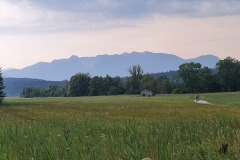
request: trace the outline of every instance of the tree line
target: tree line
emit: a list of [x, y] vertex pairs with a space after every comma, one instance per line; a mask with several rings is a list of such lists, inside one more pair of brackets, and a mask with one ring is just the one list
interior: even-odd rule
[[[187, 93], [196, 93], [219, 92], [231, 92], [240, 90], [240, 61], [230, 57], [228, 57], [223, 60], [220, 60], [216, 65], [217, 73], [211, 69], [207, 67], [203, 67], [200, 63], [193, 63], [195, 62], [181, 64], [178, 70], [171, 80], [165, 76], [157, 76], [153, 74], [144, 74], [143, 68], [139, 65], [135, 65], [129, 68], [129, 76], [125, 78], [116, 77], [112, 77], [108, 75], [104, 77], [100, 76], [96, 76], [92, 77], [87, 73], [77, 73], [69, 79], [63, 87], [52, 85], [47, 88], [42, 89], [33, 87], [24, 88], [21, 94], [21, 97], [64, 97], [87, 96], [113, 95], [132, 94], [139, 94], [140, 89], [145, 88], [152, 90], [154, 94]], [[4, 94], [2, 91], [4, 87], [3, 82], [1, 86], [2, 76], [0, 76], [0, 102], [4, 99]]]
[[156, 77], [153, 75], [148, 74], [144, 74], [144, 72], [140, 65], [135, 65], [129, 68], [129, 72], [130, 76], [126, 78], [114, 77], [107, 75], [104, 77], [100, 76], [96, 76], [92, 77], [87, 73], [78, 73], [71, 77], [69, 81], [62, 87], [56, 86], [57, 85], [52, 85], [47, 88], [41, 89], [43, 88], [30, 87], [24, 88], [21, 94], [21, 97], [29, 98], [32, 97], [66, 97], [89, 96], [113, 95], [132, 94], [138, 94], [141, 88], [148, 88], [152, 90], [155, 94], [164, 93], [171, 93], [172, 90], [171, 85], [171, 81], [165, 76]]

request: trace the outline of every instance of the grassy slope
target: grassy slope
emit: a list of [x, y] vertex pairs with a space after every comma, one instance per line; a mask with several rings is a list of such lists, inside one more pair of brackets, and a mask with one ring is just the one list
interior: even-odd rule
[[[154, 159], [236, 159], [240, 158], [240, 149], [239, 145], [240, 137], [240, 109], [240, 93], [222, 93], [218, 94], [204, 94], [200, 95], [201, 99], [208, 101], [214, 105], [201, 105], [193, 102], [195, 95], [159, 95], [151, 98], [136, 96], [114, 96], [92, 97], [66, 98], [39, 98], [31, 99], [7, 98], [0, 110], [0, 159], [29, 159], [31, 158], [40, 159], [140, 159], [146, 157], [150, 157]], [[219, 154], [218, 150], [222, 143], [229, 143], [229, 152], [225, 155]]]

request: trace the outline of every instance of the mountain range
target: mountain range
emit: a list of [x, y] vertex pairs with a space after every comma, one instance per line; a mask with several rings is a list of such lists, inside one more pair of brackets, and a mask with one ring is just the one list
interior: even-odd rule
[[80, 72], [84, 73], [88, 73], [92, 76], [106, 76], [107, 74], [111, 76], [117, 76], [124, 77], [129, 75], [128, 70], [132, 65], [140, 65], [143, 69], [145, 73], [156, 73], [165, 72], [173, 70], [178, 70], [179, 65], [184, 63], [191, 62], [199, 63], [210, 68], [215, 68], [216, 63], [221, 59], [211, 54], [207, 55], [203, 55], [195, 58], [189, 59], [184, 59], [172, 54], [161, 53], [143, 52], [130, 52], [132, 53], [127, 53], [111, 55], [101, 55], [94, 57], [79, 57], [74, 55], [67, 59], [54, 60], [51, 62], [40, 62], [22, 69], [12, 69], [3, 71], [3, 77], [26, 78], [31, 78], [48, 80], [55, 81], [65, 80], [70, 79], [70, 77]]

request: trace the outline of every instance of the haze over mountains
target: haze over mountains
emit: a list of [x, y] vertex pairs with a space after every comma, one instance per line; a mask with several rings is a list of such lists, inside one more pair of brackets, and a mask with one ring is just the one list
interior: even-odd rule
[[67, 59], [63, 59], [55, 60], [49, 63], [47, 62], [40, 62], [22, 69], [12, 69], [3, 71], [3, 77], [26, 78], [31, 78], [48, 80], [57, 81], [64, 80], [68, 79], [75, 74], [80, 72], [85, 73], [90, 73], [91, 76], [106, 76], [107, 74], [111, 76], [117, 76], [124, 77], [129, 75], [128, 68], [134, 65], [141, 65], [145, 73], [154, 73], [165, 72], [173, 70], [178, 70], [179, 65], [188, 62], [198, 62], [202, 64], [202, 66], [206, 66], [210, 68], [215, 68], [216, 63], [221, 59], [213, 55], [205, 55], [191, 59], [184, 59], [172, 54], [159, 53], [145, 52], [142, 53], [138, 52], [133, 52], [131, 53], [125, 53], [117, 55], [101, 55], [94, 57], [82, 57], [72, 56]]

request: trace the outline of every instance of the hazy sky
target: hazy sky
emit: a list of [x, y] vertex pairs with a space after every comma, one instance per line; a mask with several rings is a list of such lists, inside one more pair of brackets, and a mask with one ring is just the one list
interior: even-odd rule
[[3, 69], [12, 68], [22, 68], [40, 61], [45, 61], [49, 62], [55, 59], [67, 58], [72, 55], [76, 55], [80, 57], [93, 56], [104, 54], [119, 54], [125, 52], [140, 51], [138, 52], [149, 51], [159, 53], [166, 53], [175, 54], [183, 58], [191, 58], [206, 54], [213, 54], [222, 59], [229, 56], [240, 60], [240, 0], [0, 0], [0, 65]]

